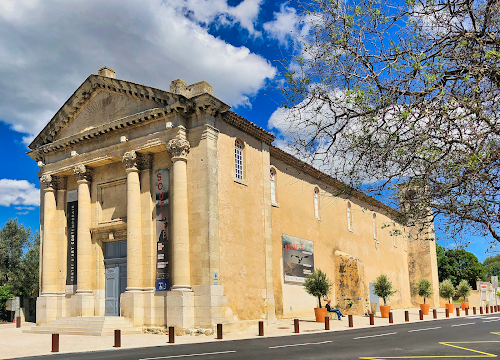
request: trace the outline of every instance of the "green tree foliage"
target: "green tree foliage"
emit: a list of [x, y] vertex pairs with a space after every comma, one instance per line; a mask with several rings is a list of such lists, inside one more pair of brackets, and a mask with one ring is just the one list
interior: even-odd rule
[[421, 278], [415, 285], [415, 289], [416, 293], [424, 299], [424, 304], [426, 303], [426, 299], [431, 297], [433, 293], [432, 284], [429, 280], [425, 278]]
[[303, 285], [307, 293], [314, 296], [318, 298], [319, 308], [321, 308], [321, 297], [327, 295], [330, 291], [332, 284], [330, 280], [322, 270], [318, 269], [306, 276], [305, 281]]
[[451, 302], [451, 298], [453, 297], [455, 293], [455, 289], [453, 284], [450, 279], [445, 279], [447, 280], [442, 281], [439, 286], [439, 294], [441, 298], [447, 299], [450, 304]]
[[11, 292], [10, 286], [0, 286], [0, 320], [10, 320], [9, 317], [9, 312], [6, 311], [6, 300], [13, 296]]
[[456, 289], [456, 292], [458, 296], [463, 297], [465, 303], [467, 297], [469, 296], [472, 290], [472, 288], [467, 281], [468, 280], [461, 280], [459, 284]]
[[483, 265], [480, 263], [475, 255], [462, 249], [452, 249], [446, 250], [436, 243], [436, 247], [439, 281], [443, 281], [448, 278], [454, 286], [457, 286], [462, 279], [466, 280], [474, 289], [476, 286], [476, 279], [483, 279]]
[[383, 298], [384, 304], [385, 307], [387, 304], [387, 299], [391, 296], [397, 292], [397, 290], [393, 288], [393, 284], [392, 283], [385, 274], [380, 274], [376, 279], [373, 284], [373, 293], [377, 296]]
[[[500, 2], [496, 0], [348, 0], [298, 0], [304, 10], [300, 17], [303, 25], [290, 49], [298, 49], [292, 58], [283, 61], [286, 80], [281, 89], [286, 99], [281, 124], [274, 118], [272, 123], [282, 131], [296, 154], [353, 187], [375, 195], [383, 194], [385, 203], [398, 207], [397, 185], [406, 184], [417, 185], [417, 196], [408, 196], [410, 205], [399, 207], [408, 223], [424, 225], [438, 216], [448, 234], [478, 234], [500, 241], [500, 160]], [[353, 191], [347, 187], [343, 191]]]
[[484, 270], [485, 280], [489, 281], [491, 278], [491, 276], [499, 276], [500, 278], [500, 255], [495, 255], [497, 256], [490, 256], [485, 259], [483, 263]]

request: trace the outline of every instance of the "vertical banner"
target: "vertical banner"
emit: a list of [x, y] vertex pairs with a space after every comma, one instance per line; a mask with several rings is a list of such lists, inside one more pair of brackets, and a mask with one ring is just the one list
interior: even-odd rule
[[67, 264], [66, 287], [66, 293], [74, 293], [77, 282], [77, 237], [78, 215], [78, 201], [77, 190], [72, 190], [67, 192], [67, 233]]
[[168, 227], [169, 189], [169, 169], [163, 169], [157, 171], [155, 175], [156, 189], [156, 223], [157, 245], [156, 276], [156, 291], [164, 291], [170, 289], [170, 278], [168, 258]]
[[284, 279], [285, 283], [301, 283], [305, 282], [305, 276], [313, 272], [314, 268], [313, 241], [303, 239], [289, 235], [282, 234], [282, 245], [283, 267]]

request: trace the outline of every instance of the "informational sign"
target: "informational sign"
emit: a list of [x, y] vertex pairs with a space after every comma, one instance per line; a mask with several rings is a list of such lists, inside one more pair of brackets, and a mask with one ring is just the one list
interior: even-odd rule
[[163, 169], [157, 171], [155, 175], [156, 201], [156, 225], [157, 243], [156, 276], [156, 291], [165, 291], [170, 289], [170, 277], [168, 257], [168, 227], [169, 191], [169, 169]]
[[481, 284], [481, 291], [486, 291], [487, 289], [487, 285], [483, 284], [482, 286]]
[[313, 243], [312, 241], [303, 239], [289, 235], [283, 234], [282, 239], [283, 272], [285, 283], [301, 283], [305, 282], [305, 276], [313, 272], [314, 270], [314, 258]]
[[494, 289], [497, 289], [498, 287], [498, 276], [491, 276], [491, 282]]
[[77, 283], [77, 238], [78, 216], [78, 201], [77, 190], [72, 190], [67, 192], [67, 269], [66, 284], [69, 288], [66, 292], [72, 293], [74, 287]]

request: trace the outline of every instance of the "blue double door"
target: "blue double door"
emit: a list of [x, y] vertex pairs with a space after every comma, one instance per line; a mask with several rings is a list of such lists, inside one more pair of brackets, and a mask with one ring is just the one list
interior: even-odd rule
[[118, 241], [114, 242], [105, 243], [105, 257], [104, 261], [105, 265], [105, 316], [120, 316], [120, 295], [125, 291], [127, 283], [126, 243], [127, 241]]

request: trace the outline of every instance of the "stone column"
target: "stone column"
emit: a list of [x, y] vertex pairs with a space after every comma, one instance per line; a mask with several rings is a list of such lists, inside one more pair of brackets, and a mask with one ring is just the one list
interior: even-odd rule
[[93, 265], [92, 258], [91, 221], [91, 209], [90, 186], [92, 175], [92, 169], [83, 165], [77, 165], [72, 169], [73, 173], [77, 178], [78, 190], [78, 217], [77, 240], [77, 288], [75, 297], [76, 303], [74, 307], [76, 313], [72, 312], [71, 316], [94, 316], [94, 299], [92, 288], [92, 269]]
[[172, 260], [173, 283], [172, 290], [191, 291], [190, 276], [190, 255], [189, 234], [188, 211], [187, 184], [187, 158], [190, 148], [189, 142], [181, 137], [178, 137], [169, 141], [167, 145], [167, 149], [171, 157], [173, 165], [172, 217], [172, 222], [171, 226], [173, 247]]
[[61, 177], [53, 177], [56, 185], [57, 193], [56, 191], [57, 233], [57, 275], [57, 291], [60, 295], [65, 293], [66, 267], [67, 252], [66, 229], [66, 214], [65, 210], [66, 204], [66, 199], [67, 177]]

